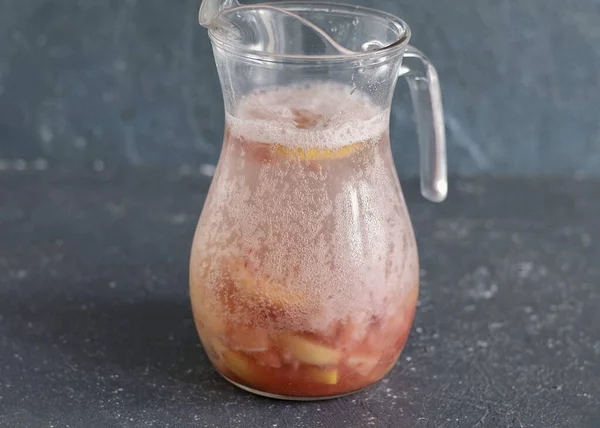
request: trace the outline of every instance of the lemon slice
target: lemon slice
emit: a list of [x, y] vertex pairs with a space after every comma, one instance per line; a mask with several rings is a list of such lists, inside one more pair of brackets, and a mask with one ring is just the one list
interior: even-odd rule
[[340, 159], [348, 157], [358, 151], [362, 147], [362, 143], [354, 143], [335, 149], [327, 149], [315, 147], [309, 148], [284, 146], [282, 145], [277, 145], [275, 151], [281, 156], [303, 160], [319, 160]]

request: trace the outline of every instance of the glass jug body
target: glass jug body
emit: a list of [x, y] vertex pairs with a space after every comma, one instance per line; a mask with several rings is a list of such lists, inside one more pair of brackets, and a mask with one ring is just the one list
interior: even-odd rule
[[[415, 239], [392, 158], [388, 128], [392, 95], [407, 46], [408, 28], [388, 15], [351, 6], [285, 4], [286, 9], [322, 27], [348, 33], [343, 37], [345, 49], [357, 50], [374, 41], [390, 48], [341, 56], [327, 41], [315, 42], [313, 30], [284, 13], [243, 7], [224, 12], [228, 24], [245, 31], [244, 42], [235, 48], [211, 29], [211, 37], [224, 96], [226, 113], [225, 136], [221, 156], [196, 230], [190, 262], [190, 294], [197, 330], [211, 362], [226, 379], [245, 389], [267, 396], [292, 399], [328, 398], [354, 392], [381, 379], [393, 367], [407, 339], [413, 321], [418, 295], [419, 269]], [[317, 8], [327, 8], [327, 15]]]

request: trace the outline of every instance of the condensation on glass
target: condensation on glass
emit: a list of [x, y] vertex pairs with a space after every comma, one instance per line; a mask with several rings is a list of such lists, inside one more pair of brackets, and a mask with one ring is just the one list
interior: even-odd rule
[[383, 378], [393, 367], [407, 339], [414, 317], [418, 295], [419, 267], [414, 234], [392, 158], [389, 131], [391, 101], [398, 76], [406, 77], [414, 103], [421, 157], [421, 186], [423, 195], [434, 202], [444, 200], [447, 190], [444, 128], [439, 85], [435, 69], [421, 53], [407, 44], [411, 33], [405, 23], [390, 14], [355, 6], [323, 3], [281, 3], [244, 6], [231, 1], [204, 1], [199, 22], [208, 28], [223, 91], [226, 114], [225, 135], [221, 156], [196, 230], [190, 262], [190, 294], [197, 330], [211, 362], [227, 380], [249, 391], [277, 398], [314, 399], [334, 397], [357, 391]]

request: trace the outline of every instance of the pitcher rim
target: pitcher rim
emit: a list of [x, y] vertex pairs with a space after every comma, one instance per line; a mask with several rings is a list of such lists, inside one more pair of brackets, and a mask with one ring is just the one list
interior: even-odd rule
[[237, 6], [221, 11], [218, 16], [233, 12], [237, 10], [260, 6], [260, 4], [271, 6], [276, 5], [321, 6], [346, 8], [348, 10], [362, 12], [380, 17], [387, 20], [401, 30], [398, 40], [380, 49], [349, 54], [306, 55], [298, 54], [280, 54], [266, 53], [259, 50], [237, 46], [217, 36], [214, 28], [209, 28], [208, 33], [212, 43], [232, 54], [244, 58], [273, 63], [312, 63], [335, 62], [348, 62], [363, 59], [375, 59], [384, 58], [399, 52], [408, 45], [411, 35], [410, 28], [406, 22], [393, 14], [369, 7], [360, 6], [337, 2], [317, 1], [279, 1]]

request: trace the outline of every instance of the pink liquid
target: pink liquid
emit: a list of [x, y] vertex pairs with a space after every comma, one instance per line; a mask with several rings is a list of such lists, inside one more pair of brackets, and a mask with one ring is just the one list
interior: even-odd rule
[[329, 84], [283, 88], [246, 97], [228, 119], [222, 156], [195, 235], [190, 267], [192, 305], [199, 334], [212, 363], [228, 379], [259, 392], [287, 397], [328, 397], [355, 391], [382, 378], [394, 365], [406, 341], [413, 320], [418, 291], [418, 261], [413, 233], [391, 158], [387, 128], [387, 112], [378, 110], [365, 95], [351, 94], [351, 88]]

